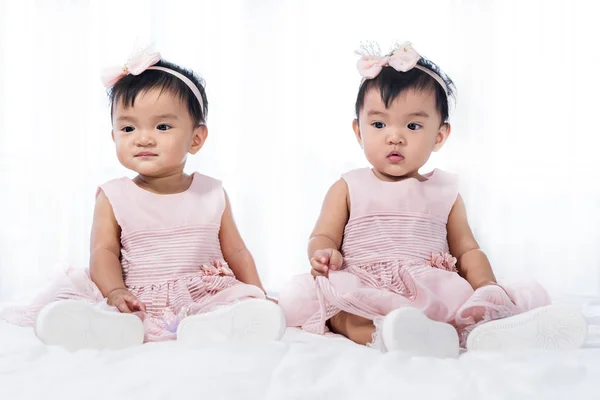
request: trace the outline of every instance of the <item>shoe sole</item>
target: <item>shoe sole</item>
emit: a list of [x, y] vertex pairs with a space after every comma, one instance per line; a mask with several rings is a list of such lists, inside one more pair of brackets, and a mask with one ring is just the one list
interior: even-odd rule
[[487, 322], [475, 328], [467, 337], [466, 346], [468, 350], [507, 351], [535, 349], [547, 349], [566, 350], [580, 348], [587, 338], [588, 326], [584, 317], [576, 310], [561, 305], [551, 305], [532, 310], [528, 312], [503, 319]]
[[134, 315], [100, 310], [84, 301], [72, 300], [62, 300], [50, 304], [42, 309], [37, 317], [35, 330], [38, 337], [44, 344], [61, 346], [71, 351], [83, 349], [111, 349], [115, 350], [142, 344], [144, 339], [144, 329], [142, 321]]
[[178, 326], [177, 335], [178, 340], [192, 345], [204, 345], [213, 343], [238, 342], [256, 343], [280, 340], [285, 331], [285, 319], [282, 311], [279, 306], [269, 300], [249, 299], [232, 305], [203, 314], [193, 315], [182, 320]]
[[406, 307], [394, 310], [385, 317], [382, 327], [382, 338], [385, 346], [388, 351], [403, 351], [415, 356], [424, 356], [442, 358], [454, 358], [458, 357], [460, 351], [458, 334], [453, 326], [448, 324], [431, 320], [423, 313], [418, 309]]

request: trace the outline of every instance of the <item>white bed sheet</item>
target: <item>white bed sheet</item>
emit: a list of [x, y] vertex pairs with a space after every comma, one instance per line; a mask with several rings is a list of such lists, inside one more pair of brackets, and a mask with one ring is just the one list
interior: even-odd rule
[[510, 354], [466, 353], [456, 359], [409, 358], [401, 353], [384, 353], [354, 344], [340, 337], [321, 337], [290, 328], [281, 342], [255, 347], [224, 345], [198, 349], [188, 348], [177, 342], [153, 343], [119, 351], [82, 351], [70, 353], [60, 348], [45, 346], [38, 341], [32, 329], [17, 327], [0, 322], [0, 400], [19, 399], [311, 399], [600, 399], [600, 329], [592, 307], [586, 313], [592, 323], [586, 349], [565, 352], [537, 351]]

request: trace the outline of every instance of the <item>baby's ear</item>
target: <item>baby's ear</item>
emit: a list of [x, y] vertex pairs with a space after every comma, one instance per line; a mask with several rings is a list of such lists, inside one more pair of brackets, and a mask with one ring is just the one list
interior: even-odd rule
[[354, 119], [352, 123], [352, 128], [355, 134], [357, 140], [361, 147], [362, 148], [363, 147], [362, 140], [362, 136], [358, 119]]
[[436, 137], [436, 141], [433, 148], [433, 151], [437, 152], [438, 151], [442, 148], [449, 136], [451, 132], [451, 127], [449, 123], [445, 123], [441, 125], [439, 129]]
[[205, 142], [207, 138], [208, 134], [208, 130], [206, 125], [198, 125], [194, 130], [192, 143], [189, 150], [189, 154], [195, 154], [201, 149]]

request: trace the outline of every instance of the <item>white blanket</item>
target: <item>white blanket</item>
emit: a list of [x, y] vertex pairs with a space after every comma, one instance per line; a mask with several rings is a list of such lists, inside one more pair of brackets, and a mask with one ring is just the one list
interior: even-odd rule
[[60, 348], [43, 346], [35, 336], [32, 329], [17, 327], [0, 322], [0, 400], [17, 399], [209, 399], [418, 399], [600, 399], [600, 333], [597, 325], [592, 325], [588, 342], [583, 350], [564, 352], [534, 351], [516, 354], [465, 353], [458, 359], [409, 358], [401, 353], [386, 353], [356, 345], [341, 337], [320, 337], [289, 328], [282, 342], [255, 347], [224, 345], [198, 349], [188, 348], [177, 342], [152, 343], [120, 351], [82, 351], [70, 353]]

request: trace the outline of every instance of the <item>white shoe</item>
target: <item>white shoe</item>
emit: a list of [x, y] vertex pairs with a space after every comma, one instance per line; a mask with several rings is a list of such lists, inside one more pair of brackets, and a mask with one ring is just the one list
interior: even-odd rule
[[247, 299], [229, 306], [222, 307], [208, 313], [193, 315], [183, 319], [179, 324], [177, 331], [177, 337], [179, 341], [195, 345], [202, 345], [214, 343], [233, 342], [249, 342], [254, 343], [274, 341], [279, 340], [285, 332], [285, 319], [281, 308], [271, 301], [258, 299]]
[[38, 315], [35, 328], [36, 334], [41, 341], [48, 345], [59, 345], [71, 351], [88, 348], [95, 349], [119, 349], [142, 344], [144, 339], [144, 329], [142, 321], [134, 315], [102, 310], [85, 301], [77, 300], [60, 300], [52, 303], [43, 308]]
[[586, 321], [582, 314], [575, 310], [561, 305], [551, 305], [532, 310], [518, 315], [485, 323], [474, 328], [467, 338], [466, 344], [467, 350], [510, 351], [532, 349], [555, 349], [564, 350], [580, 348], [587, 338], [588, 326]]
[[402, 351], [410, 354], [414, 356], [427, 356], [443, 358], [456, 358], [459, 354], [459, 339], [456, 330], [452, 325], [431, 320], [422, 312], [415, 308], [409, 307], [405, 307], [391, 311], [384, 319], [381, 328], [381, 332], [383, 343], [387, 351]]

